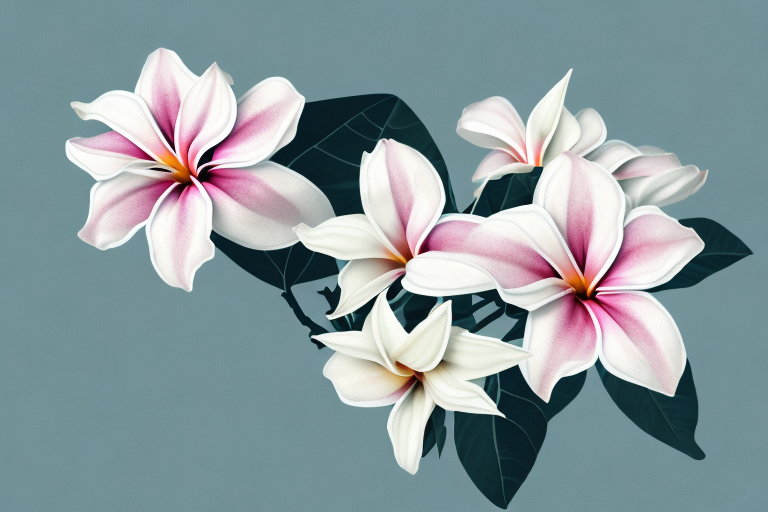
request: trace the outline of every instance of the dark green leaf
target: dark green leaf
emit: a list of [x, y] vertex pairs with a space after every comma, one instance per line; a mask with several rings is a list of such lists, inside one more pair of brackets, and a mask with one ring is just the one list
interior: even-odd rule
[[446, 440], [447, 432], [445, 425], [445, 410], [436, 405], [427, 423], [424, 436], [422, 456], [425, 457], [436, 444], [438, 451], [438, 456], [441, 456], [444, 445]]
[[690, 262], [670, 281], [651, 290], [653, 292], [670, 289], [690, 287], [698, 283], [707, 277], [735, 263], [745, 257], [752, 254], [751, 250], [737, 237], [724, 227], [713, 220], [702, 218], [692, 218], [679, 220], [682, 225], [693, 228], [705, 243], [705, 249]]
[[586, 379], [586, 370], [575, 375], [563, 378], [558, 382], [552, 392], [549, 402], [545, 402], [538, 397], [530, 388], [522, 375], [519, 367], [515, 366], [499, 374], [501, 382], [502, 388], [535, 404], [542, 411], [548, 422], [557, 414], [563, 410], [580, 392]]
[[[542, 172], [543, 167], [536, 167], [532, 172], [527, 173], [507, 175], [497, 180], [490, 180], [485, 187], [475, 206], [474, 214], [486, 217], [503, 210], [532, 203], [534, 190]], [[463, 211], [468, 214], [472, 211], [473, 203]]]
[[407, 332], [411, 332], [418, 324], [426, 318], [437, 302], [437, 297], [429, 297], [411, 294], [411, 296], [403, 307], [403, 313], [406, 323], [404, 327]]
[[690, 365], [688, 362], [674, 397], [670, 397], [647, 389], [647, 388], [630, 383], [612, 375], [597, 361], [596, 367], [606, 390], [622, 412], [640, 428], [655, 438], [697, 460], [702, 460], [706, 456], [694, 439], [695, 431], [698, 420], [698, 402]]

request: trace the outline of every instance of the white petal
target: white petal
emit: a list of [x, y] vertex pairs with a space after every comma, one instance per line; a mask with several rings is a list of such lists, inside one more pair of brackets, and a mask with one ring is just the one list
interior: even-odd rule
[[386, 298], [386, 291], [379, 294], [365, 322], [363, 330], [371, 333], [385, 366], [393, 373], [403, 376], [412, 375], [412, 371], [397, 365], [398, 349], [404, 345], [408, 335], [397, 319]]
[[479, 165], [472, 177], [472, 182], [482, 182], [490, 175], [495, 173], [499, 169], [511, 164], [519, 163], [518, 160], [509, 153], [501, 150], [494, 150], [487, 154]]
[[341, 291], [339, 303], [335, 311], [327, 317], [330, 319], [335, 319], [355, 311], [388, 287], [405, 273], [405, 267], [401, 263], [388, 259], [371, 258], [350, 261], [340, 272], [338, 280]]
[[642, 154], [637, 148], [623, 141], [617, 140], [610, 140], [595, 149], [586, 156], [587, 159], [602, 166], [612, 173], [619, 167], [626, 162]]
[[484, 414], [505, 416], [497, 409], [496, 405], [480, 387], [470, 382], [459, 380], [442, 365], [438, 365], [434, 370], [424, 373], [424, 387], [435, 403], [446, 410], [477, 414]]
[[423, 386], [417, 384], [412, 386], [400, 400], [396, 403], [389, 416], [387, 428], [393, 447], [396, 460], [401, 467], [413, 475], [417, 472], [423, 449], [423, 440], [426, 424], [436, 404], [426, 393]]
[[667, 171], [658, 175], [632, 178], [619, 180], [619, 183], [633, 208], [647, 205], [662, 207], [678, 202], [697, 192], [706, 182], [708, 171], [700, 171], [694, 164]]
[[530, 353], [518, 347], [495, 338], [477, 335], [459, 327], [454, 326], [451, 330], [449, 341], [441, 365], [459, 380], [474, 380], [501, 372], [518, 364], [523, 360], [531, 356]]
[[602, 145], [605, 141], [607, 137], [607, 130], [604, 122], [601, 116], [594, 109], [586, 108], [577, 113], [575, 117], [579, 124], [581, 129], [581, 134], [577, 142], [570, 150], [572, 152], [577, 155], [582, 156], [586, 155]]
[[406, 267], [406, 273], [402, 283], [403, 287], [413, 294], [439, 297], [468, 294], [495, 289], [495, 282], [486, 272], [474, 265], [470, 265], [465, 262], [453, 259], [449, 256], [433, 251], [421, 254], [409, 261]]
[[332, 350], [354, 358], [363, 359], [378, 363], [383, 366], [385, 363], [374, 338], [370, 330], [365, 329], [362, 331], [352, 331], [330, 332], [314, 336], [313, 339], [319, 341]]
[[565, 77], [560, 81], [543, 97], [530, 114], [526, 126], [526, 149], [527, 153], [526, 162], [538, 166], [543, 165], [543, 158], [547, 148], [556, 130], [561, 114], [568, 84], [572, 70], [569, 70]]
[[463, 110], [462, 115], [457, 125], [457, 132], [461, 137], [475, 145], [490, 149], [500, 149], [510, 152], [518, 162], [525, 162], [525, 127], [519, 115], [510, 102], [502, 97], [496, 96], [470, 105]]
[[376, 407], [394, 404], [414, 385], [415, 380], [411, 377], [403, 377], [393, 374], [380, 364], [363, 359], [359, 359], [342, 353], [337, 352], [327, 361], [322, 374], [332, 382], [340, 399], [346, 404], [361, 407]]
[[581, 134], [580, 122], [563, 106], [562, 111], [554, 134], [546, 149], [543, 159], [543, 165], [545, 165], [563, 152], [570, 150], [579, 141]]
[[96, 180], [103, 180], [112, 178], [130, 167], [147, 169], [160, 166], [157, 162], [125, 137], [114, 131], [110, 131], [97, 136], [88, 138], [74, 138], [66, 141], [65, 150], [68, 159], [87, 172]]
[[381, 241], [367, 217], [362, 214], [351, 214], [332, 218], [312, 228], [302, 224], [296, 226], [294, 230], [301, 241], [306, 247], [313, 251], [329, 255], [340, 260], [349, 260], [370, 258], [397, 259]]
[[394, 359], [412, 369], [421, 372], [427, 372], [435, 368], [443, 357], [448, 341], [451, 329], [452, 316], [451, 307], [451, 301], [447, 301], [431, 311], [427, 318], [417, 325], [402, 344], [396, 348], [391, 355]]

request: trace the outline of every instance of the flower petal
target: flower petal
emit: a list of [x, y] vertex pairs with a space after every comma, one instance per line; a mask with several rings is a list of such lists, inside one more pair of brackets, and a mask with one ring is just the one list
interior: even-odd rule
[[[477, 188], [473, 193], [473, 197], [478, 198], [480, 197], [485, 187], [489, 181], [499, 179], [509, 174], [518, 174], [529, 173], [535, 168], [533, 165], [522, 163], [511, 163], [489, 172], [485, 177], [480, 187]], [[474, 206], [470, 214], [474, 211]]]
[[585, 158], [606, 168], [609, 172], [613, 173], [616, 169], [629, 160], [643, 154], [635, 147], [621, 140], [610, 140], [598, 147], [588, 154]]
[[128, 166], [140, 166], [146, 168], [157, 167], [157, 162], [125, 137], [114, 131], [110, 131], [103, 134], [88, 138], [74, 138], [67, 141], [65, 145], [66, 154], [69, 160], [88, 173], [97, 180], [103, 180], [111, 178], [123, 171]]
[[646, 205], [654, 205], [660, 207], [678, 202], [697, 192], [706, 182], [708, 171], [700, 171], [694, 164], [670, 170], [658, 175], [624, 179], [619, 182], [632, 208]]
[[598, 287], [599, 291], [616, 290], [638, 290], [653, 288], [669, 281], [704, 248], [704, 243], [694, 229], [683, 226], [654, 206], [644, 206], [631, 211], [626, 217], [622, 246], [615, 260]]
[[297, 242], [299, 238], [292, 228], [302, 223], [313, 227], [334, 216], [331, 204], [323, 192], [307, 179], [294, 171], [271, 161], [267, 161], [247, 168], [216, 168], [204, 171], [200, 178], [213, 203], [213, 228], [219, 234], [245, 247], [260, 250], [272, 250], [287, 247]]
[[519, 365], [524, 378], [533, 391], [544, 401], [548, 402], [554, 387], [561, 378], [576, 374], [592, 366], [597, 359], [600, 336], [599, 326], [593, 314], [576, 295], [570, 294], [529, 313], [524, 336], [523, 348], [532, 354], [530, 358], [523, 360]]
[[411, 377], [402, 377], [391, 373], [384, 367], [378, 363], [337, 352], [328, 360], [323, 370], [323, 375], [331, 381], [341, 401], [346, 404], [361, 407], [376, 407], [394, 404], [417, 382]]
[[290, 82], [284, 78], [274, 77], [260, 82], [247, 92], [237, 102], [237, 120], [230, 134], [215, 148], [211, 165], [225, 165], [229, 167], [246, 167], [265, 160], [287, 144], [295, 137], [298, 122], [304, 106], [305, 98], [299, 94]]
[[459, 380], [442, 365], [439, 365], [431, 371], [424, 373], [424, 388], [437, 405], [446, 410], [462, 412], [473, 414], [487, 414], [505, 417], [497, 408], [496, 405], [485, 392], [482, 388], [471, 382]]
[[126, 91], [111, 91], [102, 95], [91, 103], [72, 102], [71, 106], [82, 120], [98, 120], [129, 140], [144, 152], [158, 161], [174, 167], [179, 165], [178, 160], [162, 134], [143, 99], [137, 95]]
[[195, 173], [200, 159], [204, 153], [227, 137], [234, 126], [237, 114], [237, 107], [234, 95], [222, 71], [214, 63], [191, 87], [181, 103], [175, 127], [174, 144], [182, 164]]
[[423, 385], [415, 384], [409, 388], [392, 409], [387, 424], [387, 428], [393, 447], [396, 460], [401, 467], [412, 474], [416, 473], [422, 456], [424, 432], [429, 418], [435, 406], [435, 402], [425, 391]]
[[212, 227], [212, 208], [211, 201], [204, 189], [195, 178], [191, 178], [192, 182], [186, 185], [178, 183], [168, 188], [156, 203], [148, 220], [146, 229], [151, 259], [155, 269], [162, 279], [171, 286], [182, 288], [187, 291], [192, 290], [194, 276], [198, 268], [205, 262], [213, 258], [215, 253], [215, 247], [210, 238]]
[[452, 316], [451, 307], [451, 301], [447, 301], [435, 308], [422, 322], [417, 325], [404, 341], [391, 355], [395, 360], [416, 371], [423, 372], [428, 372], [435, 368], [442, 359], [447, 345], [451, 329]]
[[421, 254], [407, 263], [405, 276], [402, 282], [403, 287], [408, 291], [415, 294], [437, 297], [468, 294], [491, 290], [496, 287], [494, 280], [485, 271], [474, 265], [453, 259], [450, 254], [445, 254], [434, 251]]
[[457, 134], [471, 143], [484, 148], [505, 150], [514, 156], [517, 161], [525, 163], [525, 125], [516, 110], [508, 100], [502, 97], [495, 96], [470, 105], [463, 110], [462, 115], [457, 125]]
[[373, 335], [370, 329], [365, 329], [362, 331], [352, 331], [330, 332], [312, 336], [312, 338], [322, 343], [332, 350], [350, 357], [359, 359], [363, 359], [377, 363], [384, 366], [384, 360], [379, 350]]
[[386, 298], [386, 292], [382, 291], [378, 296], [370, 312], [366, 318], [363, 330], [371, 333], [385, 366], [393, 373], [403, 376], [413, 375], [413, 372], [397, 365], [397, 352], [407, 339], [408, 335], [397, 319]]
[[120, 246], [132, 237], [134, 233], [146, 223], [156, 202], [174, 182], [168, 173], [156, 171], [148, 171], [141, 175], [127, 172], [108, 180], [98, 182], [91, 188], [90, 207], [87, 221], [78, 234], [82, 240], [102, 250]]
[[570, 151], [577, 155], [582, 156], [586, 155], [602, 145], [605, 141], [607, 137], [607, 130], [604, 121], [597, 111], [590, 108], [586, 108], [577, 113], [575, 117], [579, 124], [581, 129], [581, 134], [578, 140]]
[[499, 169], [508, 165], [519, 163], [516, 158], [509, 154], [508, 152], [500, 150], [493, 150], [482, 160], [472, 177], [472, 182], [478, 182], [482, 181]]
[[526, 133], [525, 137], [527, 154], [526, 161], [537, 166], [543, 165], [543, 158], [547, 148], [556, 131], [561, 114], [568, 84], [572, 70], [569, 70], [567, 74], [542, 98], [530, 114], [526, 126]]
[[160, 47], [148, 57], [136, 86], [135, 93], [143, 99], [161, 131], [168, 142], [172, 144], [174, 140], [175, 127], [182, 100], [198, 78], [184, 64], [175, 52]]
[[646, 292], [624, 292], [622, 293], [599, 293], [593, 305], [593, 310], [599, 322], [602, 333], [602, 342], [600, 350], [600, 360], [608, 371], [620, 378], [666, 395], [673, 396], [686, 365], [686, 353], [680, 333], [672, 317], [660, 303]]
[[571, 149], [577, 142], [581, 135], [581, 129], [580, 124], [574, 116], [563, 106], [562, 111], [555, 131], [546, 149], [544, 156], [542, 160], [544, 166], [563, 152]]
[[313, 251], [329, 255], [340, 260], [349, 260], [371, 258], [380, 258], [398, 260], [380, 240], [377, 234], [367, 217], [362, 214], [353, 214], [331, 218], [313, 228], [301, 224], [295, 227], [294, 230], [300, 241], [308, 248]]
[[387, 288], [402, 275], [406, 272], [402, 263], [388, 259], [370, 258], [350, 261], [339, 273], [338, 282], [341, 289], [341, 294], [338, 306], [332, 314], [326, 316], [330, 319], [335, 319], [355, 311], [364, 305], [383, 290]]
[[603, 168], [569, 152], [565, 152], [550, 163], [543, 171], [534, 193], [533, 203], [543, 207], [549, 213], [565, 239], [578, 267], [582, 270], [586, 284], [591, 291], [610, 265], [619, 249], [622, 237], [625, 208], [624, 194], [616, 181]]
[[451, 330], [449, 341], [441, 365], [459, 380], [472, 380], [477, 379], [501, 372], [518, 364], [523, 360], [531, 356], [528, 352], [518, 347], [495, 338], [477, 335], [459, 327], [454, 326]]
[[434, 167], [421, 153], [410, 147], [392, 140], [383, 139], [378, 142], [371, 155], [364, 155], [361, 165], [360, 186], [363, 209], [381, 239], [393, 253], [402, 257], [404, 261], [417, 254], [423, 241], [440, 216], [445, 204], [445, 194], [441, 179]]
[[676, 155], [672, 153], [664, 153], [662, 154], [655, 154], [638, 156], [627, 161], [613, 171], [613, 176], [618, 180], [647, 176], [655, 176], [673, 169], [683, 167]]

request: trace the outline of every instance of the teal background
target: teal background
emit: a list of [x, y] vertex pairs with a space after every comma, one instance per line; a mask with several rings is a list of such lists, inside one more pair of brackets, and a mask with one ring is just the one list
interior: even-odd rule
[[509, 508], [530, 511], [755, 511], [768, 509], [766, 289], [768, 172], [765, 155], [768, 126], [767, 3], [762, 1], [556, 2], [218, 2], [98, 1], [38, 2], [5, 0], [0, 5], [0, 144], [4, 161], [0, 196], [0, 510], [5, 511], [495, 510], [472, 485], [457, 459], [451, 433], [442, 459], [430, 453], [414, 477], [397, 467], [386, 431], [387, 409], [357, 409], [342, 404], [320, 370], [331, 353], [316, 350], [275, 289], [252, 279], [220, 253], [198, 271], [193, 294], [166, 286], [153, 271], [143, 230], [124, 246], [102, 253], [75, 236], [86, 218], [92, 178], [65, 159], [64, 140], [104, 132], [100, 123], [80, 121], [68, 105], [73, 100], [90, 101], [110, 89], [132, 90], [148, 53], [161, 46], [174, 49], [198, 75], [214, 61], [234, 77], [236, 96], [267, 76], [285, 76], [310, 100], [387, 91], [403, 98], [425, 122], [445, 157], [460, 206], [471, 200], [470, 177], [485, 152], [456, 136], [455, 125], [464, 106], [494, 94], [509, 98], [525, 119], [540, 97], [573, 66], [566, 104], [572, 112], [592, 106], [604, 116], [610, 138], [660, 146], [711, 173], [700, 193], [665, 210], [676, 218], [703, 216], [717, 220], [743, 239], [756, 254], [690, 289], [663, 292], [657, 296], [677, 320], [686, 344], [701, 402], [697, 438], [708, 458], [698, 463], [645, 435], [619, 412], [591, 369], [583, 393], [552, 423], [535, 468]]

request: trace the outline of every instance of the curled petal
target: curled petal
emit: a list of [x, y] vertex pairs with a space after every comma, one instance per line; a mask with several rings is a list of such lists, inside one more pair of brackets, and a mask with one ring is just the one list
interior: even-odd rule
[[433, 310], [428, 317], [416, 326], [406, 339], [395, 351], [392, 355], [397, 361], [416, 371], [427, 372], [435, 368], [442, 359], [447, 345], [451, 329], [452, 314], [451, 309], [451, 301], [447, 301]]
[[501, 372], [518, 364], [523, 360], [531, 356], [528, 352], [518, 347], [494, 338], [473, 334], [462, 328], [453, 326], [451, 330], [450, 336], [441, 365], [459, 380], [474, 380]]
[[600, 349], [600, 360], [608, 371], [620, 378], [666, 395], [673, 396], [686, 365], [686, 352], [679, 330], [671, 316], [664, 307], [649, 294], [644, 292], [624, 292], [620, 293], [599, 293], [592, 306], [602, 332], [602, 345]]
[[495, 403], [487, 395], [482, 388], [471, 382], [459, 380], [440, 364], [434, 370], [424, 373], [424, 388], [437, 405], [447, 410], [476, 414], [485, 414], [505, 417], [497, 408]]
[[102, 250], [104, 250], [121, 245], [131, 238], [135, 232], [143, 226], [149, 217], [156, 202], [173, 183], [168, 172], [147, 171], [141, 175], [129, 172], [121, 174], [111, 179], [96, 183], [91, 190], [90, 207], [87, 222], [77, 235], [84, 241]]
[[371, 311], [366, 319], [363, 331], [370, 331], [386, 367], [393, 373], [404, 376], [412, 375], [412, 371], [397, 365], [397, 357], [400, 347], [402, 347], [408, 336], [393, 312], [386, 298], [386, 292], [381, 292], [378, 296]]
[[276, 77], [264, 80], [245, 93], [238, 101], [237, 110], [237, 120], [230, 134], [214, 151], [211, 165], [225, 165], [229, 167], [246, 167], [265, 160], [287, 144], [295, 137], [298, 122], [306, 99], [299, 94], [290, 82], [283, 78]]
[[579, 124], [581, 129], [581, 134], [578, 140], [570, 151], [577, 155], [582, 156], [586, 155], [602, 145], [605, 141], [607, 137], [607, 130], [603, 120], [596, 110], [588, 108], [577, 113], [575, 117]]
[[653, 205], [661, 207], [678, 202], [697, 192], [706, 182], [708, 171], [700, 171], [694, 164], [667, 171], [658, 175], [624, 179], [619, 182], [631, 207], [637, 207], [647, 205]]
[[600, 340], [599, 326], [592, 312], [575, 295], [570, 294], [529, 313], [525, 330], [523, 348], [531, 353], [531, 357], [520, 362], [519, 366], [525, 379], [533, 391], [544, 401], [548, 402], [554, 387], [561, 378], [576, 374], [592, 366], [597, 359]]
[[176, 123], [174, 140], [177, 153], [183, 165], [195, 173], [199, 160], [204, 153], [224, 139], [230, 132], [235, 123], [237, 112], [235, 97], [223, 73], [215, 63], [191, 86], [181, 104]]
[[613, 264], [599, 285], [598, 290], [639, 290], [653, 288], [669, 281], [704, 248], [704, 243], [694, 229], [683, 226], [676, 220], [668, 216], [655, 206], [644, 206], [631, 211], [626, 218], [622, 246]]
[[377, 144], [372, 153], [364, 157], [361, 164], [360, 183], [361, 198], [364, 211], [380, 238], [392, 252], [404, 261], [419, 253], [420, 247], [424, 239], [441, 215], [445, 202], [445, 194], [440, 176], [429, 161], [420, 153], [414, 149], [393, 140], [382, 139]]
[[184, 64], [176, 53], [170, 50], [160, 48], [149, 55], [142, 71], [134, 92], [143, 99], [167, 141], [173, 143], [176, 123], [182, 100], [198, 78]]
[[396, 460], [401, 467], [412, 474], [416, 473], [422, 456], [424, 432], [429, 418], [435, 406], [435, 402], [425, 391], [422, 385], [416, 384], [411, 386], [393, 408], [388, 419], [387, 428], [393, 447]]
[[643, 154], [637, 148], [623, 141], [617, 140], [612, 140], [606, 142], [589, 153], [586, 157], [589, 160], [602, 166], [612, 173], [619, 167], [626, 162]]
[[295, 227], [294, 230], [300, 241], [308, 248], [313, 251], [328, 255], [341, 260], [349, 260], [371, 258], [380, 258], [398, 260], [386, 247], [381, 241], [367, 217], [362, 214], [353, 214], [331, 218], [313, 228], [301, 224]]
[[556, 131], [561, 114], [568, 84], [572, 70], [569, 70], [567, 74], [543, 97], [530, 114], [526, 126], [526, 139], [527, 162], [537, 166], [543, 165], [543, 159], [547, 148]]
[[67, 141], [65, 145], [66, 154], [69, 160], [87, 172], [97, 180], [105, 180], [115, 176], [130, 166], [139, 166], [147, 169], [157, 166], [157, 162], [125, 137], [114, 131], [110, 131], [97, 136], [88, 138], [74, 138]]
[[157, 202], [148, 220], [146, 229], [151, 259], [157, 273], [169, 285], [191, 291], [195, 273], [202, 264], [214, 257], [215, 247], [210, 238], [212, 227], [212, 208], [211, 201], [204, 189], [194, 177], [188, 185], [177, 183], [167, 189]]
[[662, 154], [644, 155], [633, 158], [624, 163], [613, 171], [613, 175], [617, 180], [621, 180], [639, 177], [650, 176], [655, 176], [680, 167], [682, 166], [678, 158], [673, 153], [664, 153]]
[[268, 160], [251, 167], [238, 169], [216, 168], [205, 171], [200, 178], [213, 204], [213, 228], [219, 234], [245, 247], [260, 250], [272, 250], [287, 247], [297, 242], [298, 237], [293, 228], [299, 224], [315, 226], [334, 216], [330, 202], [322, 191], [304, 177], [294, 171]]
[[414, 294], [439, 297], [475, 293], [494, 289], [496, 285], [493, 279], [488, 273], [476, 266], [451, 258], [451, 254], [444, 254], [433, 250], [422, 254], [409, 261], [406, 266], [406, 273], [402, 283], [404, 288]]
[[484, 180], [490, 175], [495, 174], [497, 170], [509, 165], [519, 163], [518, 160], [509, 153], [501, 150], [494, 150], [489, 153], [481, 162], [472, 177], [472, 182], [480, 182]]
[[523, 163], [511, 163], [489, 172], [484, 179], [481, 186], [476, 189], [473, 193], [474, 198], [479, 198], [488, 182], [492, 180], [497, 180], [509, 174], [520, 174], [532, 172], [535, 166]]
[[387, 259], [370, 258], [350, 261], [340, 272], [338, 280], [341, 291], [339, 303], [335, 311], [328, 316], [329, 319], [335, 319], [355, 311], [388, 287], [406, 272], [402, 263]]
[[562, 152], [570, 150], [577, 142], [581, 135], [581, 129], [580, 124], [574, 116], [563, 106], [562, 111], [555, 131], [547, 147], [542, 161], [544, 166], [554, 158], [560, 155]]
[[346, 404], [361, 407], [376, 407], [394, 404], [414, 385], [415, 380], [411, 377], [403, 377], [393, 374], [380, 364], [371, 361], [350, 356], [343, 353], [337, 352], [327, 361], [322, 374], [332, 382], [340, 399]]
[[352, 331], [330, 332], [313, 336], [313, 339], [319, 341], [332, 350], [350, 357], [375, 362], [383, 366], [384, 361], [372, 333], [368, 328], [361, 331]]
[[549, 213], [563, 236], [577, 265], [583, 272], [586, 287], [591, 291], [610, 265], [619, 249], [622, 239], [625, 204], [624, 194], [616, 181], [602, 168], [567, 151], [551, 162], [543, 171], [534, 193], [533, 203], [542, 207]]
[[517, 112], [510, 102], [505, 98], [496, 96], [470, 105], [463, 110], [462, 115], [457, 125], [457, 132], [461, 137], [475, 145], [486, 148], [504, 150], [510, 153], [519, 162], [525, 162], [525, 125]]

